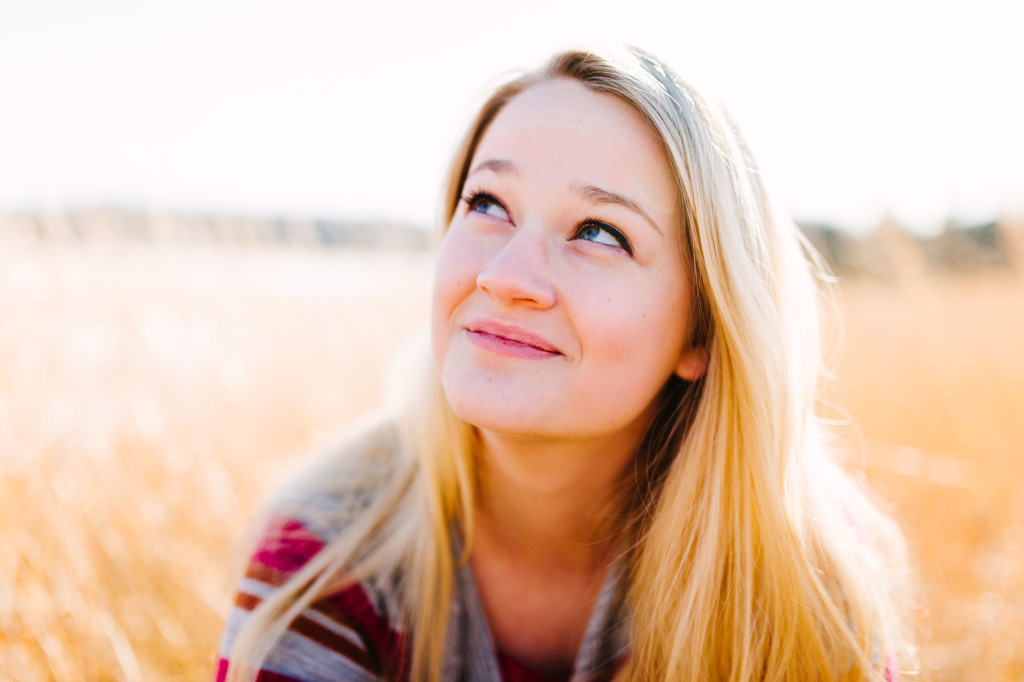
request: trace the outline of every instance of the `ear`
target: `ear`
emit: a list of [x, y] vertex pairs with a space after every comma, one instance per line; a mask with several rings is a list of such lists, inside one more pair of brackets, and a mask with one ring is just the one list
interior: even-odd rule
[[703, 377], [707, 369], [709, 361], [709, 356], [707, 350], [703, 347], [687, 347], [683, 352], [678, 363], [675, 368], [675, 374], [685, 381], [693, 381]]

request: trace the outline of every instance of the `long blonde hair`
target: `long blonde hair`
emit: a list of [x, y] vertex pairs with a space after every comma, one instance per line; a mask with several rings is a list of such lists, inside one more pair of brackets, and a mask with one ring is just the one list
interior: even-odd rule
[[[675, 380], [664, 390], [662, 406], [638, 452], [630, 556], [631, 647], [621, 680], [706, 680], [881, 679], [887, 660], [908, 664], [913, 654], [901, 625], [895, 596], [905, 563], [900, 535], [892, 523], [870, 504], [828, 456], [814, 411], [820, 376], [817, 264], [791, 220], [774, 214], [752, 155], [729, 116], [651, 56], [634, 49], [613, 53], [571, 51], [556, 55], [545, 68], [504, 84], [484, 103], [453, 155], [441, 206], [440, 229], [452, 219], [474, 151], [491, 122], [512, 98], [540, 81], [566, 77], [631, 104], [661, 140], [675, 172], [683, 213], [679, 244], [697, 289], [692, 339], [709, 355], [706, 376], [691, 384]], [[451, 553], [453, 525], [460, 530], [467, 554], [473, 543], [476, 431], [451, 412], [431, 362], [424, 357], [414, 371], [416, 387], [386, 425], [324, 457], [322, 470], [279, 500], [284, 506], [301, 507], [303, 485], [333, 494], [340, 503], [334, 509], [301, 509], [304, 516], [341, 531], [308, 563], [253, 612], [232, 649], [231, 681], [245, 679], [283, 635], [290, 622], [310, 604], [350, 581], [391, 577], [399, 586], [403, 623], [413, 634], [411, 679], [440, 681], [454, 572], [459, 559]]]

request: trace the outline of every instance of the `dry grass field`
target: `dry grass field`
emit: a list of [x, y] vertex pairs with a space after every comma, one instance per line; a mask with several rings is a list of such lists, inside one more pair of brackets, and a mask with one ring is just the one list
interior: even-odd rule
[[[426, 257], [396, 254], [107, 245], [91, 246], [0, 242], [0, 649], [0, 680], [206, 680], [212, 676], [214, 654], [229, 596], [233, 544], [253, 508], [309, 448], [374, 406], [383, 366], [400, 342], [425, 322], [430, 264]], [[917, 626], [924, 680], [1024, 680], [1024, 490], [1018, 482], [1024, 474], [1024, 277], [991, 274], [954, 277], [919, 276], [896, 282], [852, 281], [842, 286], [845, 338], [833, 365], [840, 378], [829, 397], [852, 424], [835, 427], [850, 450], [849, 462], [890, 507], [907, 532], [920, 587]]]

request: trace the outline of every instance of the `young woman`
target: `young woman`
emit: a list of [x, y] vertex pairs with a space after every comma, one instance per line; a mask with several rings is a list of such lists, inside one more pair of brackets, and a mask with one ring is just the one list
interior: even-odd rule
[[650, 55], [632, 50], [614, 54], [566, 51], [544, 69], [505, 84], [485, 103], [458, 148], [449, 171], [431, 322], [432, 358], [417, 368], [418, 383], [392, 414], [322, 457], [319, 467], [281, 492], [240, 587], [222, 644], [219, 680], [892, 680], [897, 662], [910, 660], [894, 597], [902, 565], [900, 536], [830, 461], [814, 413], [820, 361], [814, 262], [792, 222], [773, 213], [751, 154], [728, 116]]

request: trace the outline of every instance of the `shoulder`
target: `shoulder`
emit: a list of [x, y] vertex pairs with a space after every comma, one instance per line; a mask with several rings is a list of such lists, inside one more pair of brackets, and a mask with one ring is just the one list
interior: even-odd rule
[[397, 587], [382, 580], [357, 580], [329, 568], [332, 544], [379, 496], [393, 472], [397, 450], [392, 431], [384, 424], [321, 452], [312, 466], [275, 496], [239, 582], [221, 644], [218, 680], [226, 679], [228, 663], [241, 632], [261, 605], [280, 613], [286, 612], [315, 580], [322, 576], [327, 585], [295, 615], [277, 616], [284, 632], [270, 648], [256, 679], [271, 681], [342, 680], [358, 681], [391, 678], [404, 660], [405, 640], [399, 628]]
[[[283, 634], [270, 650], [256, 678], [270, 682], [340, 680], [355, 682], [390, 678], [396, 663], [404, 659], [405, 639], [397, 625], [397, 615], [388, 611], [391, 595], [382, 593], [381, 585], [369, 582], [344, 582], [341, 576], [340, 586], [315, 599], [288, 622]], [[283, 586], [302, 572], [324, 548], [325, 540], [297, 519], [277, 516], [268, 526], [251, 557], [236, 592], [219, 651], [220, 661], [218, 680], [226, 679], [228, 663], [240, 631], [260, 605], [274, 598]]]
[[905, 625], [909, 616], [915, 609], [915, 589], [905, 540], [899, 527], [880, 502], [871, 495], [865, 485], [834, 463], [823, 487], [826, 504], [820, 504], [815, 512], [816, 518], [825, 520], [816, 527], [817, 540], [828, 552], [831, 565], [841, 564], [851, 578], [844, 582], [839, 601], [847, 605], [853, 599], [857, 599], [867, 620], [862, 626], [872, 633], [870, 659], [888, 682], [894, 682], [898, 679], [897, 666], [913, 664], [915, 648]]

